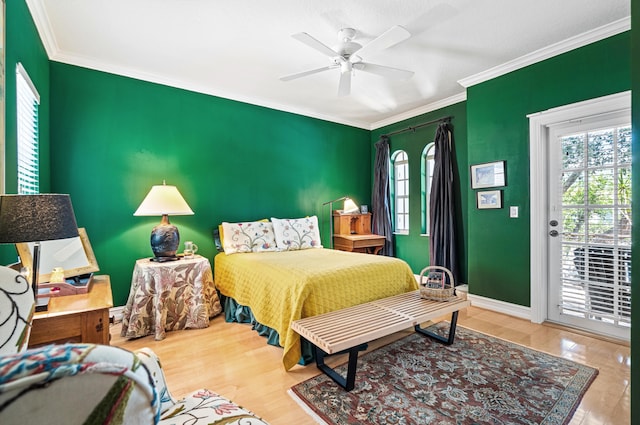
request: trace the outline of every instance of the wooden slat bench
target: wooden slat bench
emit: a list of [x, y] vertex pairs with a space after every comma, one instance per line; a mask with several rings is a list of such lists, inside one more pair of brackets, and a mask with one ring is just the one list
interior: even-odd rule
[[[450, 301], [433, 301], [420, 298], [419, 290], [409, 292], [323, 314], [297, 320], [292, 323], [292, 329], [312, 344], [314, 348], [317, 367], [347, 391], [354, 389], [358, 352], [366, 349], [367, 343], [413, 326], [415, 331], [448, 345], [454, 342], [458, 311], [471, 305], [468, 300], [459, 297]], [[452, 314], [448, 336], [441, 336], [421, 328], [420, 324], [450, 313]], [[349, 352], [348, 368], [346, 378], [325, 364], [324, 358], [329, 355]]]

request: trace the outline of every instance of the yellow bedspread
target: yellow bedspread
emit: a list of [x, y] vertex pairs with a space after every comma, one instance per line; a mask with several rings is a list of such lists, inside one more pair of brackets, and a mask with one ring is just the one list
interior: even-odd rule
[[287, 371], [298, 362], [301, 355], [300, 336], [289, 327], [292, 321], [418, 289], [417, 283], [412, 271], [405, 261], [395, 258], [325, 249], [308, 249], [299, 251], [248, 253], [228, 255], [221, 253], [214, 258], [215, 285], [223, 295], [234, 298], [239, 304], [250, 307], [257, 321], [276, 330], [280, 337], [280, 344], [284, 347], [283, 365]]

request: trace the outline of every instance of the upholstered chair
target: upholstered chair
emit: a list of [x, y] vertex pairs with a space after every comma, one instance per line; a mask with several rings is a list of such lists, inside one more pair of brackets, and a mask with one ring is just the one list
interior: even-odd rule
[[125, 425], [149, 424], [176, 425], [180, 424], [199, 425], [217, 423], [244, 425], [266, 423], [248, 410], [209, 390], [201, 389], [180, 400], [175, 400], [169, 392], [159, 360], [153, 351], [146, 348], [134, 353], [117, 347], [91, 344], [59, 344], [30, 349], [19, 353], [0, 355], [0, 424], [44, 423], [54, 425], [96, 424]]
[[0, 266], [0, 355], [5, 354], [16, 353], [25, 350], [27, 346], [31, 328], [31, 322], [35, 305], [34, 295], [31, 286], [25, 277], [17, 271], [8, 267]]

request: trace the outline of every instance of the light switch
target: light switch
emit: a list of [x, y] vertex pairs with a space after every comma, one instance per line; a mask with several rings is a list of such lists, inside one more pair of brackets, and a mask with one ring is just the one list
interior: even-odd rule
[[519, 207], [517, 206], [510, 206], [510, 218], [518, 218], [518, 211]]

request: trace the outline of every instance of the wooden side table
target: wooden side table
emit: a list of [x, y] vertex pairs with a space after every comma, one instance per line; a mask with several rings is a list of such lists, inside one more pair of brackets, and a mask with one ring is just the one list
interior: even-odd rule
[[53, 297], [49, 301], [48, 311], [35, 313], [33, 320], [31, 333], [28, 346], [33, 347], [46, 344], [70, 342], [95, 343], [109, 345], [109, 310], [113, 305], [110, 277], [106, 275], [93, 276], [93, 285], [90, 291], [84, 294]]
[[376, 255], [384, 246], [385, 240], [385, 236], [373, 234], [358, 234], [346, 235], [334, 235], [334, 248], [339, 250], [357, 252], [370, 253]]
[[156, 340], [164, 340], [166, 331], [193, 328], [205, 328], [209, 326], [209, 319], [223, 311], [213, 281], [211, 266], [207, 258], [197, 255], [190, 259], [182, 258], [176, 261], [162, 262], [153, 262], [148, 258], [136, 260], [129, 297], [123, 312], [121, 337], [133, 338], [154, 334]]

